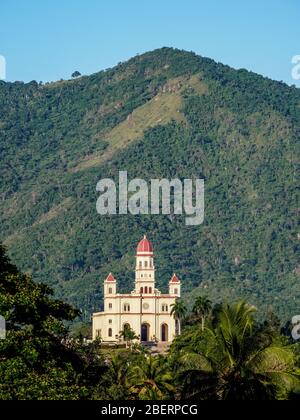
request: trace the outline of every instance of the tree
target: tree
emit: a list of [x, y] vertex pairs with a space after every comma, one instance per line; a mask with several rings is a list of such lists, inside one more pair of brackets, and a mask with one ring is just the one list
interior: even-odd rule
[[201, 321], [202, 331], [204, 331], [206, 317], [211, 313], [212, 308], [212, 304], [210, 300], [206, 297], [203, 297], [199, 296], [194, 303], [193, 312], [197, 317], [200, 317]]
[[[174, 345], [173, 352], [178, 350], [178, 366], [181, 366], [177, 381], [183, 384], [181, 390], [181, 398], [188, 398], [234, 400], [264, 400], [280, 398], [287, 398], [288, 394], [299, 387], [299, 377], [296, 365], [296, 357], [293, 347], [287, 343], [285, 338], [275, 335], [270, 335], [270, 331], [264, 331], [256, 325], [253, 316], [255, 309], [244, 302], [240, 302], [234, 305], [223, 305], [218, 314], [217, 322], [215, 328], [207, 328], [199, 335], [196, 326], [188, 330], [186, 337], [182, 336], [177, 339], [178, 343]], [[197, 336], [195, 346], [194, 337]]]
[[133, 364], [134, 360], [132, 355], [120, 353], [117, 353], [112, 356], [108, 356], [106, 362], [108, 369], [105, 374], [98, 378], [98, 382], [97, 386], [93, 389], [93, 399], [100, 400], [98, 399], [105, 400], [109, 399], [116, 400], [121, 400], [130, 399], [130, 389], [131, 385], [130, 378], [132, 374]]
[[11, 264], [5, 253], [4, 248], [0, 246], [0, 313], [6, 320], [7, 331], [5, 340], [0, 340], [0, 375], [1, 379], [0, 394], [0, 399], [78, 399], [87, 395], [88, 391], [84, 385], [79, 386], [79, 370], [84, 370], [85, 363], [67, 342], [67, 331], [64, 326], [63, 322], [72, 320], [80, 313], [71, 306], [51, 297], [52, 291], [47, 285], [34, 283], [31, 278], [19, 272], [16, 267]]
[[175, 303], [171, 305], [171, 315], [173, 315], [175, 320], [176, 320], [178, 327], [178, 332], [180, 335], [181, 331], [181, 321], [185, 318], [187, 313], [187, 309], [183, 301], [177, 299]]
[[72, 73], [72, 78], [77, 78], [81, 76], [81, 73], [78, 71], [76, 71]]
[[72, 337], [81, 341], [90, 340], [92, 339], [92, 327], [90, 324], [78, 323], [72, 328], [70, 333]]
[[131, 347], [132, 341], [138, 339], [138, 337], [133, 329], [131, 329], [131, 327], [127, 325], [125, 325], [123, 331], [120, 332], [120, 337], [123, 337], [124, 341], [126, 341], [126, 345], [127, 347]]
[[165, 359], [161, 356], [155, 358], [150, 355], [146, 357], [142, 363], [134, 367], [132, 371], [131, 381], [133, 384], [129, 390], [139, 398], [137, 399], [146, 400], [158, 400], [167, 399], [174, 395], [175, 389], [173, 385], [173, 377]]

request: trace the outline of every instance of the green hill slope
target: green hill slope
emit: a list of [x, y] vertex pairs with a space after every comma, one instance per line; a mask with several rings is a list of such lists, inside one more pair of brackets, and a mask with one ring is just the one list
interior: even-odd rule
[[[164, 48], [135, 58], [112, 69], [87, 77], [44, 85], [0, 82], [0, 198], [1, 215], [0, 238], [8, 248], [10, 255], [20, 268], [54, 287], [56, 294], [84, 309], [87, 318], [90, 311], [101, 308], [102, 280], [112, 270], [124, 292], [132, 287], [134, 276], [134, 250], [137, 242], [146, 231], [155, 245], [158, 286], [165, 285], [175, 270], [182, 279], [184, 294], [204, 292], [216, 301], [243, 297], [267, 311], [273, 307], [286, 320], [299, 312], [300, 291], [299, 160], [300, 90], [243, 70], [238, 71], [188, 52]], [[206, 184], [205, 223], [197, 227], [186, 227], [182, 216], [124, 216], [100, 217], [96, 212], [96, 183], [102, 178], [112, 177], [117, 180], [119, 170], [127, 170], [130, 178], [138, 177], [145, 178], [204, 177]]]

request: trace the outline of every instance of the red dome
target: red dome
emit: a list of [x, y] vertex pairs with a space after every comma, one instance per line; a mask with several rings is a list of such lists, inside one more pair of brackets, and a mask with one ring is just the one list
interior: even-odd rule
[[137, 250], [137, 255], [142, 255], [140, 256], [146, 255], [153, 254], [153, 247], [150, 241], [148, 240], [146, 235], [145, 235], [138, 245]]

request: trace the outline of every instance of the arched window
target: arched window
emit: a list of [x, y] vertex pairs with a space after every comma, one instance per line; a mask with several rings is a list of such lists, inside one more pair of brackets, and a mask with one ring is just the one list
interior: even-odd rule
[[112, 294], [113, 293], [113, 289], [111, 288], [109, 288], [109, 294]]
[[140, 290], [140, 294], [143, 294], [143, 287], [141, 287]]
[[168, 305], [166, 304], [162, 304], [162, 312], [168, 312]]
[[148, 263], [149, 262], [145, 261], [145, 268], [148, 268]]
[[150, 261], [150, 268], [152, 268], [153, 264], [151, 258]]
[[140, 261], [139, 263], [139, 267], [141, 270], [142, 266], [142, 261]]
[[178, 289], [176, 289], [178, 288], [174, 289], [174, 294], [177, 295], [178, 295]]
[[108, 331], [108, 337], [112, 337], [113, 334], [112, 329], [113, 328], [109, 328]]
[[146, 285], [145, 290], [145, 294], [149, 293], [148, 292], [148, 287]]
[[109, 309], [112, 309], [113, 307], [112, 303], [109, 303]]
[[152, 294], [152, 287], [149, 287], [149, 294]]

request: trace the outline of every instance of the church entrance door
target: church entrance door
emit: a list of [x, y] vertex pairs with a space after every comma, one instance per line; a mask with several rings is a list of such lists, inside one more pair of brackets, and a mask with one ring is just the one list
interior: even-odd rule
[[168, 325], [166, 324], [162, 324], [161, 329], [161, 340], [164, 342], [168, 342]]
[[145, 323], [143, 323], [141, 327], [141, 341], [144, 342], [148, 342], [149, 340], [149, 325]]

